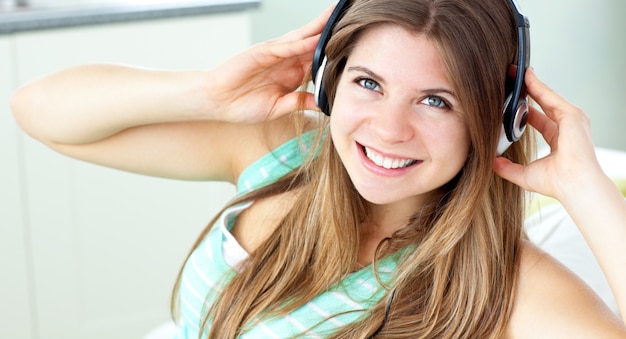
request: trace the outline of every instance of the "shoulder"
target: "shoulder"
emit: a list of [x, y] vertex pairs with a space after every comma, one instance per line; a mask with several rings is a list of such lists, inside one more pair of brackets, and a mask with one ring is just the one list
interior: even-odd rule
[[507, 330], [507, 338], [626, 338], [626, 329], [624, 324], [580, 278], [556, 260], [529, 242], [525, 242], [522, 249], [514, 308]]
[[237, 183], [241, 174], [252, 164], [277, 148], [296, 137], [305, 131], [313, 129], [316, 123], [313, 118], [304, 117], [295, 114], [261, 124], [240, 127], [235, 138], [230, 140], [233, 144], [237, 144], [244, 147], [235, 147], [236, 151], [233, 161], [234, 183]]

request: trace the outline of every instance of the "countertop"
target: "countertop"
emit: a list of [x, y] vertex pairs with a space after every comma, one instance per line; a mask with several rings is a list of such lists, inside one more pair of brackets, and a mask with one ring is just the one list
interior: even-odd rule
[[20, 6], [7, 10], [0, 10], [0, 35], [28, 31], [79, 26], [164, 18], [237, 11], [258, 7], [262, 0], [218, 0], [176, 1], [155, 0], [132, 4], [108, 3], [104, 1], [100, 4], [51, 6], [47, 7], [41, 6]]

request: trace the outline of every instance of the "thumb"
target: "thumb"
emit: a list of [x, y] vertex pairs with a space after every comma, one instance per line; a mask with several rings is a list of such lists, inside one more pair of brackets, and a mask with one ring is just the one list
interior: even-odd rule
[[292, 92], [285, 95], [278, 100], [271, 113], [271, 120], [287, 114], [295, 112], [299, 110], [313, 110], [318, 111], [319, 109], [316, 104], [313, 94], [307, 92], [303, 92], [295, 91], [297, 92]]
[[527, 188], [523, 180], [524, 170], [525, 170], [524, 166], [514, 163], [508, 159], [503, 157], [497, 157], [494, 162], [493, 167], [494, 171], [500, 176], [505, 179], [523, 188], [527, 189]]

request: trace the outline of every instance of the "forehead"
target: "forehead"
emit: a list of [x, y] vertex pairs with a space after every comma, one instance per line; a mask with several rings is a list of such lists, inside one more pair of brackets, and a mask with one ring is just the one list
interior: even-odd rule
[[445, 85], [449, 88], [449, 83], [447, 73], [436, 43], [424, 34], [411, 32], [397, 25], [377, 25], [363, 31], [357, 40], [351, 53], [348, 58], [348, 65], [364, 66], [385, 77], [390, 77], [400, 79], [422, 80], [419, 82], [429, 82], [433, 85]]

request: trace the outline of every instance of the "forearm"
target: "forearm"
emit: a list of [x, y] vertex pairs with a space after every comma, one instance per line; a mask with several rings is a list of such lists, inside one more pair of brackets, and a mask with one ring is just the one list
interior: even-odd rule
[[34, 137], [48, 143], [75, 144], [85, 144], [104, 139], [119, 132], [132, 127], [158, 123], [199, 120], [203, 118], [201, 113], [211, 111], [211, 104], [205, 94], [204, 84], [207, 73], [199, 72], [170, 72], [142, 69], [113, 65], [90, 65], [70, 68], [35, 81], [17, 90], [11, 99], [11, 106], [17, 121], [25, 131]]
[[561, 201], [574, 221], [578, 226], [593, 252], [601, 267], [610, 285], [622, 315], [626, 315], [626, 255], [624, 255], [626, 248], [626, 202], [621, 193], [609, 178], [603, 175], [591, 175], [583, 181], [577, 183], [576, 187], [572, 187], [573, 192], [567, 194]]

